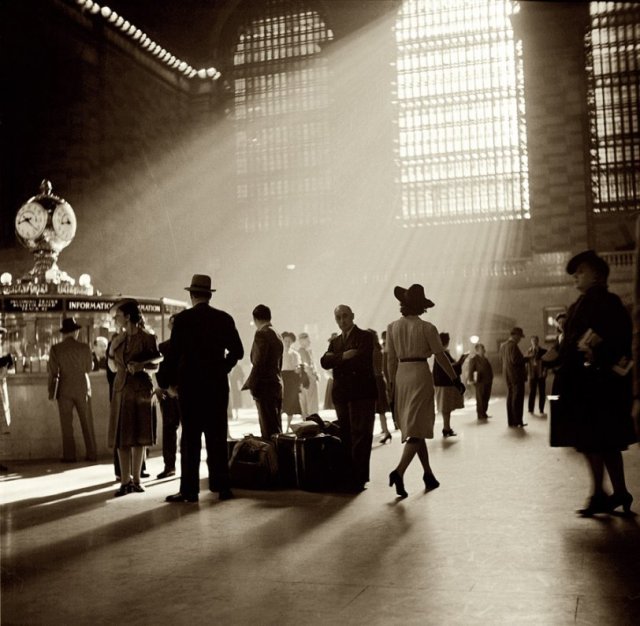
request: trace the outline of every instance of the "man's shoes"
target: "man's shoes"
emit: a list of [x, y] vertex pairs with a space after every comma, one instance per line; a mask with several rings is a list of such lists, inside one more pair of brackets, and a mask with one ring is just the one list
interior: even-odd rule
[[527, 424], [529, 423], [521, 423], [516, 425], [516, 428], [523, 428], [529, 425]]
[[449, 428], [450, 429], [443, 429], [442, 432], [444, 438], [452, 437], [453, 436], [457, 436], [457, 434], [453, 429]]
[[143, 478], [149, 478], [150, 476], [150, 474], [144, 471], [142, 471], [140, 475], [142, 479]]
[[181, 493], [175, 493], [177, 494], [170, 495], [165, 498], [165, 501], [171, 503], [180, 503], [185, 502], [194, 503], [199, 501], [198, 495], [185, 495]]
[[175, 469], [171, 470], [172, 469], [165, 469], [157, 475], [157, 479], [162, 479], [170, 477], [175, 475], [176, 474]]
[[229, 500], [234, 498], [234, 495], [231, 490], [227, 488], [219, 491], [219, 495], [218, 498], [220, 501]]

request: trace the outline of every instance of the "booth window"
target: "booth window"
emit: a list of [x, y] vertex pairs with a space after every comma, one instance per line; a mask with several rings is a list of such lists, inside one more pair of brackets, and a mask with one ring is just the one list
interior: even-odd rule
[[268, 0], [259, 4], [259, 14], [249, 18], [240, 26], [233, 50], [233, 79], [236, 162], [236, 200], [247, 231], [287, 228], [329, 222], [331, 214], [331, 200], [329, 109], [330, 102], [328, 62], [322, 47], [334, 37], [318, 13], [299, 0]]
[[397, 87], [396, 100], [399, 131], [397, 153], [400, 171], [401, 219], [405, 226], [520, 219], [529, 219], [528, 171], [522, 71], [519, 44], [514, 39], [510, 18], [515, 5], [507, 0], [404, 0], [398, 14], [395, 28], [397, 47]]
[[591, 27], [586, 39], [588, 90], [588, 100], [590, 116], [591, 160], [591, 182], [594, 213], [603, 213], [640, 211], [640, 130], [639, 126], [640, 90], [640, 5], [632, 2], [594, 2], [590, 4], [591, 18]]

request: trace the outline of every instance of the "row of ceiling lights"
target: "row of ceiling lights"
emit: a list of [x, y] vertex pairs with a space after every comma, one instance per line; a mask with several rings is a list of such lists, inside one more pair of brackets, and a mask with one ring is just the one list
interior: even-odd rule
[[103, 6], [92, 0], [76, 0], [76, 2], [83, 10], [95, 15], [99, 14], [107, 21], [126, 35], [134, 40], [140, 47], [153, 55], [173, 69], [183, 74], [189, 78], [211, 79], [216, 81], [222, 74], [214, 67], [195, 69], [185, 61], [176, 57], [154, 41], [145, 33], [107, 6]]

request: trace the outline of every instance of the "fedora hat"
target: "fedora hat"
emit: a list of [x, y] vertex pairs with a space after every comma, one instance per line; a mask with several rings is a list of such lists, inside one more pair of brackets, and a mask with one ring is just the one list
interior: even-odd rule
[[511, 337], [512, 336], [518, 336], [523, 337], [525, 336], [522, 328], [520, 327], [513, 327], [510, 332]]
[[80, 329], [82, 326], [78, 325], [73, 317], [63, 319], [62, 325], [59, 331], [64, 334], [73, 332]]
[[183, 288], [189, 292], [204, 293], [212, 293], [217, 290], [211, 288], [211, 277], [207, 275], [194, 274], [191, 281], [191, 286]]
[[424, 307], [425, 309], [435, 307], [435, 304], [425, 296], [424, 287], [419, 284], [413, 284], [408, 289], [398, 286], [394, 287], [394, 296], [403, 304], [414, 307]]

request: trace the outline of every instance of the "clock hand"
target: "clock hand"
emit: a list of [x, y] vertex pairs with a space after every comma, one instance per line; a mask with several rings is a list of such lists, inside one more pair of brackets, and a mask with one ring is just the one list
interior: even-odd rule
[[23, 217], [19, 223], [21, 224], [22, 223], [26, 222], [31, 223], [31, 218], [29, 217]]

